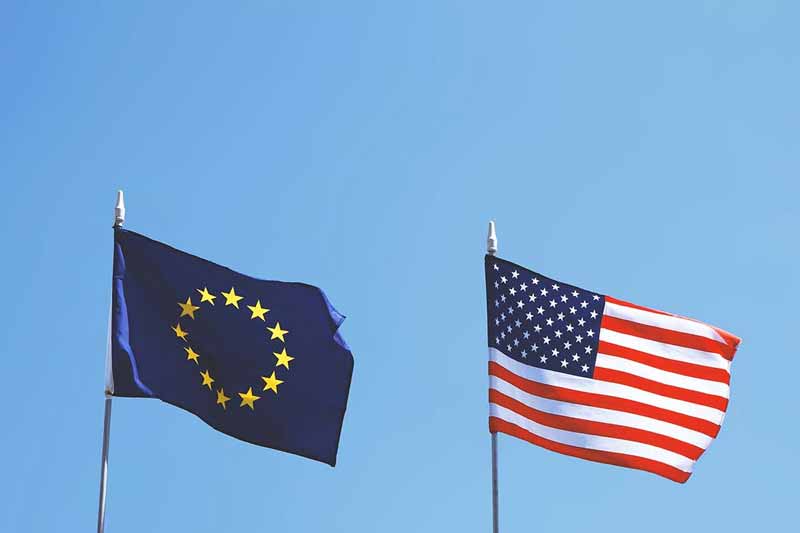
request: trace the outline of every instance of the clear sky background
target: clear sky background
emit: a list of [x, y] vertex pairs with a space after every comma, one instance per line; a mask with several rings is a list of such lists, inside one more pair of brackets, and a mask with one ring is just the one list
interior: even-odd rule
[[744, 338], [733, 365], [732, 399], [724, 428], [684, 486], [647, 474], [566, 457], [500, 436], [501, 525], [504, 531], [780, 531], [795, 523], [800, 461], [798, 418], [798, 210], [800, 55], [797, 2], [557, 2], [434, 2], [360, 3], [240, 2], [44, 3], [11, 1], [0, 4], [0, 228], [4, 305], [0, 306], [0, 388], [2, 396], [0, 530], [10, 532], [86, 532], [95, 528], [103, 412], [103, 379], [111, 273], [113, 203], [117, 188], [126, 190], [127, 227], [253, 276], [319, 284], [348, 319], [341, 330], [355, 354], [355, 372], [337, 468], [246, 444], [216, 432], [186, 412], [154, 400], [113, 401], [107, 532], [397, 532], [490, 531], [491, 511], [483, 261], [487, 220], [497, 218], [501, 256], [570, 283], [716, 324]]

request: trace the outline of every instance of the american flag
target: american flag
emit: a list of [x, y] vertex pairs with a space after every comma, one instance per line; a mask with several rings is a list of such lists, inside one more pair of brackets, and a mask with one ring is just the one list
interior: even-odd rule
[[488, 310], [490, 431], [505, 433], [557, 452], [599, 462], [645, 470], [682, 483], [690, 477], [693, 466], [720, 430], [729, 398], [730, 366], [740, 338], [702, 322], [643, 307], [562, 283], [502, 259], [487, 254], [485, 264]]

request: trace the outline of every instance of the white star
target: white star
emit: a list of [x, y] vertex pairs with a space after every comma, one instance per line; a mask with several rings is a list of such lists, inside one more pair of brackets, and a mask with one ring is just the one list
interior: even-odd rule
[[512, 350], [512, 348], [510, 344], [507, 344], [507, 348], [508, 352], [511, 352]]
[[565, 316], [563, 313], [558, 313], [557, 318], [559, 319], [557, 320], [563, 321]]
[[510, 333], [512, 330], [512, 326], [510, 325], [507, 326], [507, 331]]
[[566, 328], [568, 332], [572, 332], [574, 328], [571, 324], [568, 324], [566, 327]]
[[495, 321], [496, 325], [499, 325], [500, 321], [498, 318], [495, 318]]
[[517, 302], [517, 307], [521, 309], [522, 308], [523, 308], [525, 304], [523, 304], [525, 303], [521, 300]]
[[538, 351], [538, 345], [534, 343], [531, 347], [531, 348], [534, 352]]
[[552, 287], [553, 290], [558, 291], [560, 287], [558, 284], [553, 284]]
[[513, 296], [517, 293], [516, 289], [512, 287], [509, 289], [509, 293]]
[[508, 307], [507, 310], [509, 314], [513, 314], [514, 310], [513, 307]]
[[591, 354], [591, 346], [586, 346], [585, 349], [585, 353], [589, 354], [590, 352]]
[[518, 339], [515, 338], [513, 342], [515, 347], [519, 345], [519, 343]]
[[524, 283], [520, 286], [520, 290], [524, 292], [525, 291], [527, 290], [528, 286], [526, 283]]
[[577, 311], [578, 310], [574, 307], [570, 307], [569, 310], [571, 314], [575, 314]]
[[551, 352], [553, 356], [557, 356], [559, 353], [559, 351], [558, 350], [554, 348]]
[[495, 339], [495, 343], [498, 344], [500, 343], [500, 340], [497, 336]]
[[563, 303], [567, 302], [568, 298], [566, 295], [562, 295], [560, 298], [562, 303]]
[[544, 355], [543, 354], [540, 358], [541, 363], [546, 363], [548, 358]]
[[516, 327], [520, 327], [521, 323], [519, 319], [515, 320], [515, 323]]
[[532, 284], [537, 285], [539, 282], [540, 281], [536, 278], [533, 278], [532, 283]]
[[551, 318], [547, 318], [546, 322], [548, 326], [552, 326], [554, 322]]
[[540, 306], [540, 307], [537, 308], [537, 313], [541, 315], [542, 314], [544, 314], [544, 308]]
[[568, 361], [565, 359], [561, 361], [561, 366], [562, 368], [566, 368], [568, 365]]
[[582, 371], [584, 372], [588, 372], [589, 366], [584, 364], [584, 365], [581, 366]]
[[496, 280], [494, 283], [494, 285], [495, 289], [499, 289], [499, 284]]
[[523, 358], [527, 358], [527, 351], [525, 350], [524, 349], [521, 353], [521, 357]]
[[523, 334], [524, 339], [528, 339], [529, 337], [529, 333], [528, 331], [524, 331]]
[[536, 299], [535, 293], [534, 295], [533, 293], [529, 295], [529, 300], [530, 302], [534, 302]]
[[576, 290], [573, 290], [571, 294], [572, 294], [572, 296], [577, 298], [579, 294]]
[[579, 334], [576, 338], [576, 341], [579, 343], [581, 343], [583, 339], [584, 338], [580, 335]]
[[593, 337], [594, 335], [594, 331], [592, 330], [587, 330], [587, 333], [586, 333], [588, 337]]
[[590, 314], [590, 315], [592, 319], [596, 319], [598, 315], [596, 311], [593, 310]]
[[560, 330], [556, 330], [555, 332], [555, 336], [558, 338], [560, 338], [562, 336], [562, 332]]
[[495, 300], [495, 307], [499, 307], [499, 301], [497, 300]]
[[573, 354], [572, 359], [573, 357], [573, 361], [578, 361], [580, 358], [580, 356], [576, 354]]
[[583, 326], [585, 323], [585, 321], [582, 317], [578, 322], [579, 326]]
[[541, 330], [541, 328], [537, 323], [534, 327], [535, 332], [539, 333]]
[[593, 300], [597, 301], [598, 300], [601, 298], [597, 295], [593, 295]]
[[541, 295], [543, 296], [547, 296], [548, 292], [546, 288], [542, 288], [540, 292]]
[[550, 300], [549, 305], [550, 303], [550, 307], [556, 307], [556, 305], [557, 305], [555, 300]]
[[543, 339], [544, 344], [549, 344], [551, 339], [549, 337], [545, 336]]
[[506, 335], [504, 330], [503, 332], [501, 332], [500, 336], [502, 339], [506, 339], [505, 338]]
[[512, 277], [515, 279], [518, 278], [519, 274], [518, 271], [514, 270], [512, 273]]
[[581, 307], [582, 308], [586, 308], [588, 306], [588, 302], [585, 301], [585, 300], [580, 303]]
[[501, 296], [501, 301], [504, 302], [506, 301], [506, 297], [503, 293]]
[[564, 348], [568, 350], [571, 346], [571, 343], [568, 341], [564, 343]]
[[505, 276], [501, 276], [501, 281], [503, 284], [507, 283], [507, 278]]
[[532, 320], [533, 316], [533, 314], [529, 312], [527, 313], [526, 314], [526, 319], [528, 320]]

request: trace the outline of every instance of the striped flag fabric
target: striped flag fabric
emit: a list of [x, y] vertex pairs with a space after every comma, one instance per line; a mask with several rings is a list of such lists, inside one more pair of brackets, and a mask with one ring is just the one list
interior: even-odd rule
[[490, 432], [504, 433], [557, 452], [593, 461], [649, 471], [683, 484], [690, 476], [694, 465], [719, 432], [728, 405], [731, 362], [741, 339], [720, 329], [692, 319], [658, 311], [562, 283], [489, 254], [485, 260], [488, 316]]

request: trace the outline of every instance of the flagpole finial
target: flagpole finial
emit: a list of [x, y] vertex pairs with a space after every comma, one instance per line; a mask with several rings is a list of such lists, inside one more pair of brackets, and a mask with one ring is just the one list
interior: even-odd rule
[[495, 255], [497, 251], [497, 239], [495, 226], [495, 222], [493, 220], [489, 222], [487, 245], [487, 253], [491, 255]]
[[116, 205], [114, 210], [115, 218], [114, 227], [120, 227], [124, 224], [125, 218], [125, 214], [124, 195], [122, 190], [118, 190], [117, 195]]

